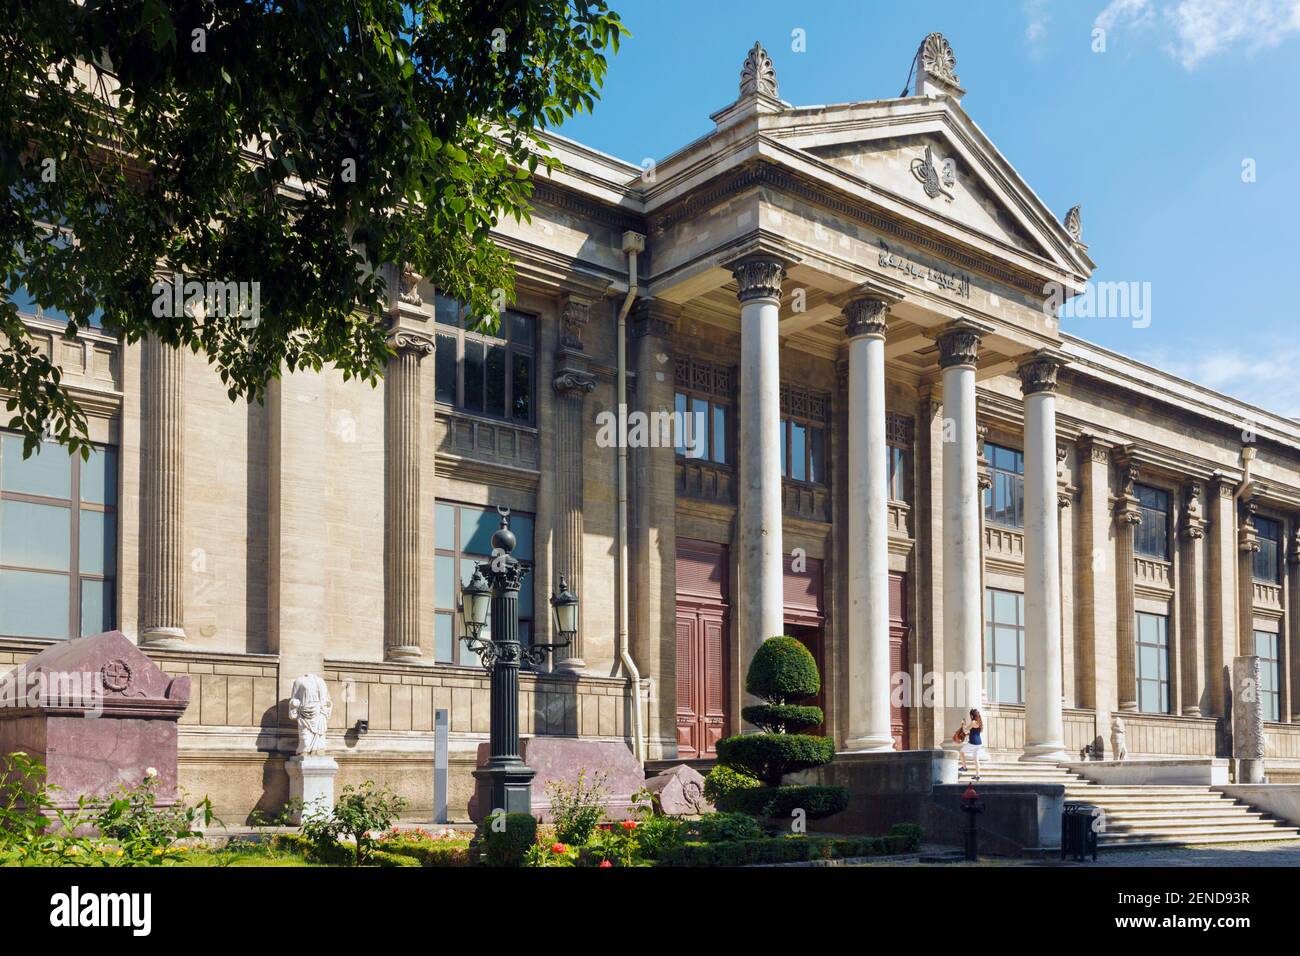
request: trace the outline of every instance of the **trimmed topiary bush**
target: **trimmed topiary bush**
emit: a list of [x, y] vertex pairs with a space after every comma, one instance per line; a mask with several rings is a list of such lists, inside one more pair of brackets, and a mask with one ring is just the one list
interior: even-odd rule
[[[698, 819], [685, 822], [685, 841], [706, 843], [731, 842], [761, 838], [764, 833], [753, 818], [743, 813], [729, 812], [719, 812], [701, 815]], [[741, 788], [740, 792], [746, 792], [748, 788]]]
[[923, 830], [920, 825], [907, 823], [898, 823], [890, 827], [889, 836], [898, 838], [903, 841], [907, 851], [915, 851], [920, 849], [923, 837]]
[[773, 704], [782, 704], [815, 696], [820, 691], [820, 678], [815, 660], [809, 650], [797, 639], [786, 636], [776, 636], [764, 641], [752, 659], [747, 673], [746, 688], [749, 693]]
[[505, 814], [504, 827], [493, 825], [501, 814], [492, 813], [479, 824], [473, 845], [482, 852], [482, 863], [496, 867], [521, 867], [527, 851], [536, 842], [537, 822], [530, 814], [516, 813]]
[[754, 777], [720, 763], [716, 763], [704, 780], [703, 793], [706, 799], [715, 805], [728, 794], [735, 790], [758, 787], [763, 784]]
[[845, 788], [780, 786], [785, 775], [827, 764], [834, 758], [834, 743], [830, 738], [796, 732], [821, 725], [824, 717], [820, 708], [800, 702], [819, 693], [820, 678], [813, 655], [799, 640], [781, 635], [767, 639], [756, 652], [747, 673], [746, 689], [766, 703], [744, 707], [742, 717], [767, 732], [728, 737], [717, 743], [718, 764], [761, 782], [763, 787], [729, 789], [711, 798], [719, 809], [739, 811], [766, 818], [788, 817], [797, 809], [809, 820], [834, 815], [848, 806], [848, 792]]
[[790, 733], [820, 725], [823, 720], [823, 712], [819, 707], [807, 705], [781, 704], [763, 704], [747, 706], [742, 709], [742, 717], [747, 721], [762, 728], [765, 732], [779, 734]]
[[718, 760], [771, 786], [779, 785], [784, 775], [822, 765], [831, 761], [834, 755], [834, 744], [830, 738], [799, 734], [766, 733], [736, 736], [720, 740], [717, 745]]
[[723, 799], [720, 807], [726, 810], [749, 814], [759, 817], [788, 819], [795, 810], [802, 810], [809, 819], [818, 819], [833, 815], [844, 810], [849, 802], [846, 788], [829, 786], [775, 786], [733, 792]]

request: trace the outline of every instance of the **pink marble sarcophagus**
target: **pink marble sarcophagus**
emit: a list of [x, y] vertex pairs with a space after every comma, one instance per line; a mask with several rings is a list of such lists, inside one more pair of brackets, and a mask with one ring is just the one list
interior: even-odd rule
[[53, 645], [0, 678], [0, 753], [23, 751], [46, 767], [48, 783], [61, 788], [50, 795], [60, 807], [74, 807], [80, 795], [106, 796], [117, 792], [119, 785], [137, 786], [151, 769], [156, 770], [158, 805], [168, 805], [176, 801], [178, 721], [188, 705], [191, 691], [189, 676], [170, 677], [118, 630]]

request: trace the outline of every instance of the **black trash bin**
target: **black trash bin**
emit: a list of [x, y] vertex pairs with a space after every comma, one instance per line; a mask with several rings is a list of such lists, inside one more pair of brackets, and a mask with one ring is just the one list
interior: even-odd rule
[[1090, 852], [1093, 862], [1097, 860], [1097, 829], [1096, 822], [1102, 815], [1102, 808], [1091, 804], [1075, 802], [1067, 802], [1063, 808], [1061, 834], [1061, 859], [1071, 856], [1082, 863]]

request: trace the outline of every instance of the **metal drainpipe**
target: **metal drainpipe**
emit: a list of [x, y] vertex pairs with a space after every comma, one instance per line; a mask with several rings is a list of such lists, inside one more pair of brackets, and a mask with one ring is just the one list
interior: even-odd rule
[[628, 289], [617, 318], [617, 401], [621, 435], [617, 447], [617, 496], [618, 568], [617, 641], [620, 659], [629, 678], [634, 740], [634, 755], [644, 765], [645, 751], [640, 674], [631, 653], [628, 630], [629, 603], [628, 598], [628, 484], [626, 432], [627, 408], [627, 375], [626, 320], [638, 291], [637, 276], [637, 255], [645, 249], [645, 236], [630, 230], [622, 235], [622, 251], [627, 255], [628, 271]]

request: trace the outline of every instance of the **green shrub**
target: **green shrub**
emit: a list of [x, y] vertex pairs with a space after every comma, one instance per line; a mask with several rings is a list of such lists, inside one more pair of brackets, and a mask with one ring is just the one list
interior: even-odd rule
[[821, 708], [809, 705], [777, 704], [748, 705], [742, 709], [742, 717], [750, 723], [758, 726], [768, 733], [785, 734], [819, 726], [823, 722], [824, 716]]
[[660, 862], [662, 866], [683, 867], [712, 867], [741, 866], [840, 859], [900, 854], [907, 850], [904, 836], [884, 836], [847, 839], [799, 836], [766, 838], [711, 844], [690, 842], [668, 851]]
[[372, 781], [366, 781], [360, 786], [350, 785], [344, 788], [332, 811], [322, 805], [306, 808], [301, 829], [302, 834], [317, 847], [322, 859], [332, 854], [341, 837], [350, 837], [353, 842], [353, 865], [367, 865], [376, 846], [371, 832], [388, 830], [405, 805], [405, 800], [385, 787], [379, 787]]
[[718, 760], [735, 769], [739, 769], [767, 784], [774, 786], [780, 783], [784, 775], [825, 764], [834, 758], [834, 743], [830, 738], [796, 734], [749, 734], [725, 738], [717, 743]]
[[809, 650], [795, 638], [777, 635], [764, 641], [753, 657], [747, 673], [746, 688], [749, 693], [773, 704], [782, 704], [815, 696], [820, 689], [820, 678], [815, 660]]
[[685, 821], [676, 817], [661, 815], [646, 817], [639, 825], [639, 838], [642, 855], [649, 859], [658, 860], [664, 852], [681, 844], [687, 837], [690, 825], [693, 821]]
[[705, 798], [716, 805], [718, 800], [734, 790], [751, 788], [761, 786], [761, 781], [745, 773], [717, 762], [706, 777], [703, 788]]
[[422, 865], [420, 861], [412, 856], [390, 852], [383, 850], [372, 850], [368, 855], [367, 861], [368, 865], [384, 868], [401, 867], [418, 867]]
[[[742, 813], [720, 812], [703, 815], [696, 820], [688, 821], [685, 826], [686, 841], [704, 843], [731, 842], [762, 838], [763, 834], [762, 829], [753, 818]], [[751, 792], [742, 788], [739, 792]]]
[[546, 789], [551, 805], [551, 813], [557, 839], [564, 844], [585, 845], [605, 816], [605, 807], [610, 795], [606, 786], [607, 774], [602, 771], [596, 772], [590, 785], [586, 781], [586, 769], [579, 773], [574, 785], [555, 780], [547, 784]]
[[923, 835], [923, 828], [917, 824], [899, 823], [890, 827], [889, 835], [903, 840], [908, 851], [918, 851], [922, 843]]
[[470, 850], [463, 844], [451, 843], [442, 841], [391, 839], [383, 841], [382, 848], [385, 853], [404, 856], [414, 859], [418, 865], [425, 867], [464, 867], [470, 865]]
[[274, 848], [281, 851], [295, 853], [315, 863], [332, 866], [349, 866], [354, 864], [355, 855], [352, 849], [335, 840], [331, 843], [323, 841], [318, 842], [302, 834], [290, 834], [278, 834], [273, 841]]
[[537, 831], [537, 820], [527, 813], [506, 813], [503, 821], [497, 822], [501, 814], [493, 812], [479, 824], [473, 845], [481, 852], [482, 862], [489, 866], [500, 867], [522, 867], [529, 848], [536, 843]]
[[770, 818], [789, 818], [795, 810], [802, 810], [808, 819], [819, 819], [839, 813], [846, 808], [850, 796], [844, 787], [812, 786], [779, 786], [737, 791], [725, 797], [719, 805], [720, 809]]

